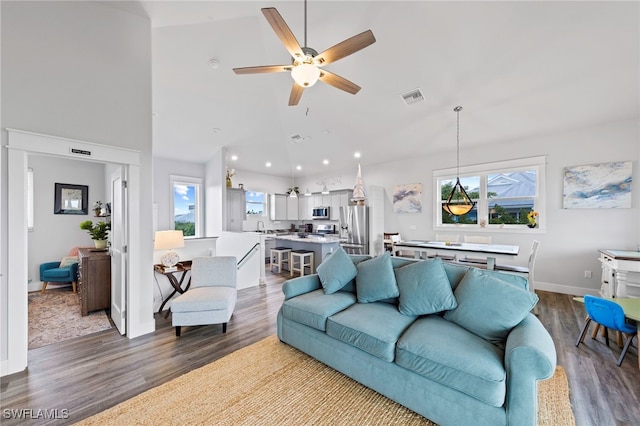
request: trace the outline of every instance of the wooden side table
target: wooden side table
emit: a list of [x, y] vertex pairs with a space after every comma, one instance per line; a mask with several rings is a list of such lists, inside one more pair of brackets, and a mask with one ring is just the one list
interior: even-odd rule
[[[170, 295], [164, 299], [159, 309], [158, 313], [161, 313], [166, 303], [177, 293], [183, 294], [190, 287], [191, 281], [190, 275], [186, 285], [183, 289], [182, 286], [188, 271], [190, 271], [192, 262], [190, 261], [181, 261], [176, 265], [178, 269], [173, 271], [165, 271], [164, 265], [158, 264], [154, 265], [154, 271], [166, 276], [174, 289]], [[176, 273], [180, 273], [180, 277], [176, 279]]]

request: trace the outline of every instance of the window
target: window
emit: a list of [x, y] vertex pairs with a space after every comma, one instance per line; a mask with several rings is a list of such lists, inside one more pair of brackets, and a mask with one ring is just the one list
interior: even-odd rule
[[453, 216], [442, 209], [442, 205], [447, 199], [456, 181], [456, 169], [434, 171], [436, 202], [435, 226], [444, 228], [453, 226], [486, 227], [496, 229], [522, 229], [526, 227], [528, 213], [533, 210], [539, 212], [539, 218], [544, 217], [543, 212], [545, 208], [544, 186], [545, 178], [545, 157], [535, 157], [464, 167], [460, 167], [460, 181], [470, 198], [477, 203], [470, 212], [462, 216]]
[[263, 216], [265, 212], [265, 193], [260, 192], [246, 191], [246, 211], [247, 215], [258, 215]]
[[202, 183], [202, 179], [177, 176], [170, 176], [172, 193], [171, 202], [172, 222], [174, 230], [182, 230], [185, 237], [201, 237], [203, 233], [201, 223], [202, 213], [201, 187]]

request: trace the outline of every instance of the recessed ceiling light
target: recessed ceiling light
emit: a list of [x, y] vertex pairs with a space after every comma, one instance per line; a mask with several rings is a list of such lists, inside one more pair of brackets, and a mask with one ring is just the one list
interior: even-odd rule
[[296, 168], [296, 170], [300, 170], [303, 168], [299, 165], [297, 165]]
[[208, 62], [209, 66], [213, 69], [215, 69], [219, 68], [220, 64], [220, 61], [217, 59], [210, 59]]
[[354, 154], [354, 158], [359, 158], [361, 157], [361, 153], [359, 152], [355, 152]]
[[267, 167], [271, 167], [272, 166], [271, 162], [266, 162], [265, 165]]
[[329, 163], [329, 161], [330, 160], [327, 159], [323, 160], [323, 164], [326, 165], [330, 164]]
[[238, 157], [237, 155], [232, 155], [231, 158], [232, 161], [237, 161]]

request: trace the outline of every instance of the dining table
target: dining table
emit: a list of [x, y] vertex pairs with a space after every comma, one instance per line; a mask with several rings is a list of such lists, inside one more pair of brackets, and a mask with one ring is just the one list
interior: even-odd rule
[[496, 258], [500, 257], [513, 258], [518, 255], [520, 246], [516, 245], [490, 244], [474, 243], [459, 243], [435, 241], [410, 240], [398, 242], [395, 245], [396, 250], [407, 251], [414, 251], [414, 258], [424, 258], [429, 256], [429, 253], [436, 256], [446, 253], [467, 254], [485, 254], [487, 269], [494, 269], [496, 262]]

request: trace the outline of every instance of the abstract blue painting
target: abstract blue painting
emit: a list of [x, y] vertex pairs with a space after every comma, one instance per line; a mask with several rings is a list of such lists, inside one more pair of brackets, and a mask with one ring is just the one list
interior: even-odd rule
[[567, 167], [564, 170], [563, 208], [567, 209], [580, 208], [631, 208], [632, 161], [626, 161]]
[[421, 201], [422, 197], [422, 183], [414, 183], [412, 184], [408, 184], [398, 185], [394, 187], [393, 196], [393, 209], [394, 213], [422, 213], [422, 205]]

